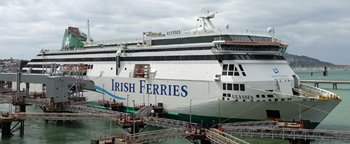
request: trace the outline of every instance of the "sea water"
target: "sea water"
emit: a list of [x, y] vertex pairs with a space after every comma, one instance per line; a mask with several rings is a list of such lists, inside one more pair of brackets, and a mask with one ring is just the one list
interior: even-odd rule
[[[25, 133], [23, 138], [20, 138], [17, 131], [11, 139], [5, 140], [0, 140], [0, 144], [73, 144], [89, 144], [91, 139], [97, 139], [101, 136], [105, 136], [118, 133], [125, 133], [126, 131], [118, 127], [114, 122], [108, 121], [95, 121], [73, 122], [60, 124], [52, 123], [53, 122], [47, 123], [41, 120], [32, 120], [28, 121], [25, 121]], [[338, 85], [338, 90], [333, 90], [331, 84], [320, 84], [320, 87], [333, 92], [341, 96], [342, 101], [322, 122], [316, 129], [342, 130], [350, 132], [350, 85]], [[302, 80], [312, 80], [316, 79], [323, 80], [350, 80], [350, 70], [329, 70], [328, 76], [324, 76], [319, 72], [313, 73], [312, 76], [310, 71], [298, 71], [297, 73]], [[243, 139], [253, 144], [272, 144], [289, 143], [285, 140], [276, 140], [244, 137]], [[168, 144], [175, 143], [191, 143], [183, 138], [165, 141], [159, 142], [156, 143], [164, 143]], [[331, 141], [315, 141], [314, 144], [326, 144], [343, 143], [345, 142]], [[34, 112], [40, 112], [41, 110], [39, 107], [31, 106], [27, 107], [27, 111]], [[0, 105], [0, 111], [7, 111], [12, 108], [8, 105]]]

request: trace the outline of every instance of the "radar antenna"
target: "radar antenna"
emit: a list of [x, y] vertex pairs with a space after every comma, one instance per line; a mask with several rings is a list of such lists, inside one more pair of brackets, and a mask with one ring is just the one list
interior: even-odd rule
[[275, 40], [275, 31], [274, 27], [269, 27], [268, 26], [267, 31], [271, 36], [272, 40], [273, 43]]

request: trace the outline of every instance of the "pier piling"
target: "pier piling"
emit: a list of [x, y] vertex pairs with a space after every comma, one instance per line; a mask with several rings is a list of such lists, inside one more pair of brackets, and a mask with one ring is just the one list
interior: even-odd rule
[[1, 137], [2, 139], [6, 139], [11, 138], [13, 134], [11, 132], [11, 126], [12, 122], [1, 122], [2, 126], [1, 127], [2, 132], [1, 133]]

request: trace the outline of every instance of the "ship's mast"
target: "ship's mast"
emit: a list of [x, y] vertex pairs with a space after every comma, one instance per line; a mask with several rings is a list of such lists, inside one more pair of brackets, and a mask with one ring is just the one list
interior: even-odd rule
[[213, 12], [207, 11], [205, 16], [199, 17], [202, 21], [202, 27], [204, 31], [208, 31], [216, 29], [215, 28], [215, 27], [212, 23], [210, 19], [214, 18], [216, 13], [218, 12]]
[[87, 28], [88, 32], [87, 37], [87, 41], [86, 41], [88, 44], [91, 43], [90, 33], [90, 29], [89, 20], [87, 20]]

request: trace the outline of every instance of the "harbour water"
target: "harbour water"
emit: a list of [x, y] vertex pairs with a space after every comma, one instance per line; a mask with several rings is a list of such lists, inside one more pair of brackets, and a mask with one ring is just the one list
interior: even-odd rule
[[[25, 135], [21, 139], [17, 133], [9, 140], [0, 140], [0, 143], [5, 144], [71, 144], [83, 144], [90, 143], [91, 138], [99, 138], [99, 136], [115, 134], [116, 133], [125, 132], [124, 130], [118, 127], [115, 123], [108, 121], [97, 121], [62, 123], [62, 124], [46, 123], [40, 120], [34, 121], [25, 121]], [[342, 101], [317, 128], [323, 129], [340, 130], [350, 131], [350, 117], [349, 113], [350, 105], [350, 85], [338, 85], [338, 90], [333, 90], [331, 84], [320, 84], [320, 87], [338, 94], [342, 97]], [[315, 73], [312, 75], [308, 72], [302, 71], [298, 72], [299, 77], [304, 80], [309, 79], [345, 80], [350, 81], [350, 70], [333, 70], [331, 69], [328, 76], [322, 76], [322, 73]], [[245, 140], [253, 144], [268, 143], [288, 143], [286, 140], [275, 140], [255, 138], [242, 138]], [[164, 141], [158, 143], [191, 143], [184, 139], [175, 139], [173, 140]], [[27, 111], [41, 111], [40, 107], [28, 107]], [[338, 142], [316, 141], [315, 143], [325, 144], [336, 143], [342, 143]], [[5, 105], [0, 105], [0, 110], [5, 111], [9, 109], [9, 106]]]

